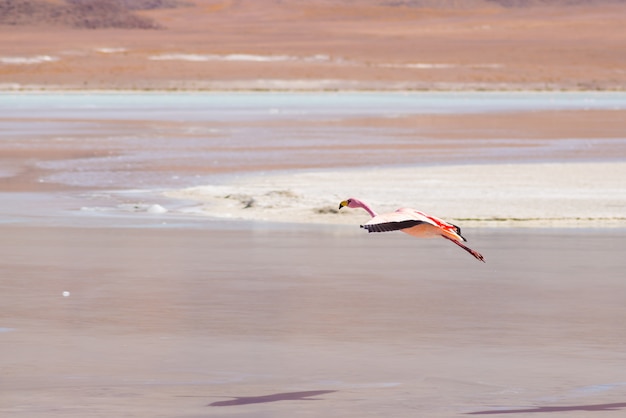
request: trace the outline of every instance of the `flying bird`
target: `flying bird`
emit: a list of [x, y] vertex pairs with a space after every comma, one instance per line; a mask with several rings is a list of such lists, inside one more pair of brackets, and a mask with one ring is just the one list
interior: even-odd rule
[[340, 203], [339, 209], [344, 207], [357, 208], [361, 208], [368, 212], [373, 218], [361, 226], [369, 232], [386, 232], [399, 230], [413, 236], [423, 238], [428, 238], [440, 236], [452, 242], [460, 247], [482, 262], [485, 262], [484, 257], [478, 252], [464, 245], [463, 242], [467, 241], [461, 234], [460, 228], [441, 219], [426, 214], [411, 208], [400, 208], [394, 212], [382, 214], [378, 214], [367, 204], [355, 198], [350, 198]]

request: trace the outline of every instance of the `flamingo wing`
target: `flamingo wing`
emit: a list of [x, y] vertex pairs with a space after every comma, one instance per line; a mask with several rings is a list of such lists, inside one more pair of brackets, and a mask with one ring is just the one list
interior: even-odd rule
[[388, 222], [377, 224], [367, 224], [361, 225], [361, 227], [369, 231], [367, 232], [386, 232], [400, 230], [410, 228], [424, 223], [424, 222], [413, 220], [406, 220], [404, 221], [400, 221]]
[[426, 214], [422, 212], [416, 211], [419, 214], [424, 216], [432, 221], [431, 224], [435, 225], [448, 233], [450, 233], [457, 238], [463, 241], [468, 241], [461, 234], [461, 230], [458, 226], [445, 221], [439, 218], [432, 216]]
[[377, 215], [361, 226], [369, 232], [386, 232], [407, 229], [423, 224], [429, 224], [433, 226], [437, 226], [432, 220], [416, 211], [411, 211], [399, 210], [395, 212]]

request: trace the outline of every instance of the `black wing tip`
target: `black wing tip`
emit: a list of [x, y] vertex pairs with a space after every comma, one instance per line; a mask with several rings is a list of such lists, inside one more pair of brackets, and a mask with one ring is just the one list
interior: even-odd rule
[[360, 225], [360, 227], [368, 230], [368, 232], [387, 232], [405, 229], [424, 223], [424, 222], [416, 220], [405, 220], [407, 221], [392, 222], [388, 222], [376, 224], [364, 225]]
[[461, 228], [459, 226], [452, 224], [453, 228], [454, 228], [454, 232], [465, 242], [467, 242], [467, 239], [463, 236], [462, 236], [461, 232]]

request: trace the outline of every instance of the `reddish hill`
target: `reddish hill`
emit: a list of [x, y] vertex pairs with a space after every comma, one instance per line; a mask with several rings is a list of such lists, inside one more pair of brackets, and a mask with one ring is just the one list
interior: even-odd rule
[[166, 8], [172, 8], [191, 4], [173, 0], [67, 0], [63, 1], [39, 0], [0, 0], [0, 24], [11, 25], [60, 25], [81, 28], [95, 29], [110, 28], [151, 29], [163, 28], [152, 19], [138, 15], [132, 12], [140, 10], [152, 10]]

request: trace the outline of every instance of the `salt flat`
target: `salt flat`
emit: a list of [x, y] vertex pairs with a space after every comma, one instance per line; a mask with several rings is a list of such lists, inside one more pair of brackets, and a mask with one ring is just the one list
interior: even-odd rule
[[391, 211], [401, 207], [410, 207], [469, 226], [552, 226], [561, 227], [626, 226], [626, 162], [606, 162], [601, 163], [548, 163], [421, 166], [402, 168], [387, 168], [349, 169], [338, 171], [297, 172], [279, 175], [241, 176], [235, 181], [224, 184], [201, 186], [166, 193], [167, 196], [200, 202], [181, 211], [202, 214], [216, 218], [259, 220], [279, 222], [356, 223], [367, 218], [365, 212], [345, 210], [338, 212], [338, 202], [349, 197], [359, 197], [381, 211]]

